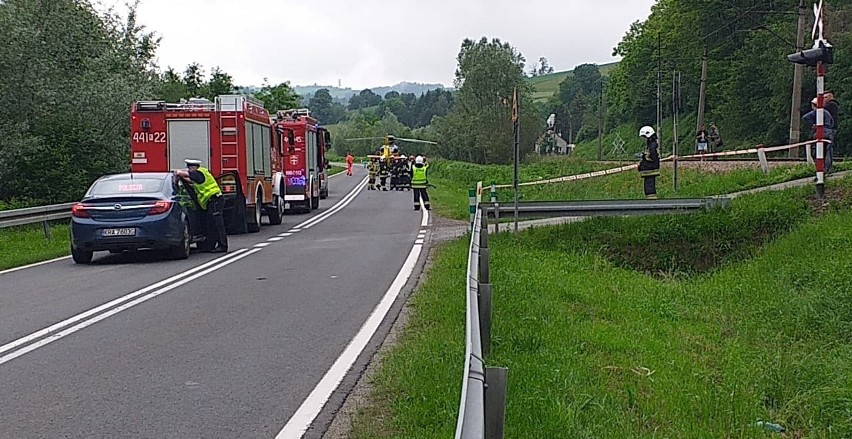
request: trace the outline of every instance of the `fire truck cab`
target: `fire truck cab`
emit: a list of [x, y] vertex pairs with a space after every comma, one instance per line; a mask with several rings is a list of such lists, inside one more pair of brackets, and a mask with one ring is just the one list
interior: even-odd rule
[[285, 209], [289, 211], [296, 210], [308, 212], [319, 207], [320, 199], [328, 196], [327, 162], [324, 156], [332, 141], [328, 131], [318, 125], [317, 120], [311, 117], [308, 109], [279, 110], [273, 119], [276, 135], [277, 153], [280, 158], [284, 175], [280, 182], [276, 180], [277, 193], [283, 194]]
[[281, 168], [273, 149], [273, 134], [270, 116], [259, 101], [245, 95], [223, 95], [215, 97], [215, 103], [205, 99], [192, 99], [186, 102], [170, 103], [163, 101], [150, 101], [134, 102], [131, 111], [131, 132], [132, 172], [162, 172], [185, 167], [184, 160], [189, 157], [199, 159], [217, 179], [225, 195], [225, 222], [229, 233], [258, 232], [264, 213], [268, 216], [270, 224], [281, 224], [284, 209], [283, 202], [274, 182], [282, 178]]

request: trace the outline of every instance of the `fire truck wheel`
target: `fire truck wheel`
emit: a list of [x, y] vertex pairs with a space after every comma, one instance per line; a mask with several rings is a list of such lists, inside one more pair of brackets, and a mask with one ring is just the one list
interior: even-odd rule
[[284, 201], [282, 197], [275, 195], [275, 202], [273, 208], [270, 208], [268, 213], [269, 223], [272, 225], [281, 225], [284, 213]]
[[93, 252], [91, 251], [79, 250], [71, 248], [71, 252], [73, 261], [78, 264], [87, 264], [91, 262], [93, 258]]
[[315, 197], [311, 197], [311, 201], [310, 201], [312, 210], [313, 209], [319, 209], [320, 197], [319, 195]]
[[189, 226], [186, 220], [184, 223], [182, 240], [179, 245], [174, 246], [169, 249], [169, 256], [173, 259], [179, 260], [188, 258], [190, 254], [190, 239]]
[[[248, 222], [248, 231], [251, 233], [256, 233], [260, 231], [261, 224], [262, 218], [262, 206], [261, 202], [256, 202], [254, 209], [254, 222]], [[258, 201], [262, 200], [262, 193], [259, 189], [256, 194], [255, 200]]]

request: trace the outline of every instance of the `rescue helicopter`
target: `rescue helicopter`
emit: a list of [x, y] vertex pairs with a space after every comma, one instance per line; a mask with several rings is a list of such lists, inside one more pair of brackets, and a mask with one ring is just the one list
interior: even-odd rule
[[379, 148], [380, 154], [368, 154], [367, 157], [368, 161], [375, 159], [383, 160], [387, 165], [391, 165], [394, 156], [398, 155], [398, 151], [393, 151], [392, 148], [396, 145], [396, 141], [436, 145], [440, 143], [421, 139], [399, 138], [389, 134], [387, 136], [381, 137], [368, 137], [344, 139], [347, 141], [371, 141], [382, 140], [384, 144]]

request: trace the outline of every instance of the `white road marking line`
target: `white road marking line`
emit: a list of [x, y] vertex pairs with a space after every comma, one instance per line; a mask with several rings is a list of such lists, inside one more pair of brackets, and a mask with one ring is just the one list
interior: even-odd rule
[[23, 266], [12, 268], [6, 270], [0, 271], [0, 275], [11, 273], [17, 271], [35, 267], [55, 262], [62, 260], [68, 259], [72, 256], [68, 255], [70, 256], [65, 256], [45, 261], [35, 263]]
[[266, 247], [267, 246], [271, 244], [269, 242], [265, 242], [263, 243], [259, 243], [254, 245], [253, 247], [260, 248]]
[[347, 200], [351, 197], [357, 194], [360, 190], [359, 186], [362, 184], [366, 184], [367, 177], [363, 177], [365, 178], [360, 182], [336, 204], [328, 211], [326, 211], [314, 217], [310, 218], [299, 224], [293, 227], [293, 229], [299, 229], [304, 228], [304, 226], [320, 218], [324, 218], [329, 212]]
[[291, 232], [288, 232], [277, 235], [280, 237], [288, 237], [293, 235], [293, 233]]
[[77, 324], [25, 347], [12, 352], [0, 358], [0, 365], [41, 347], [65, 337], [122, 311], [132, 307], [172, 290], [189, 282], [226, 266], [261, 250], [257, 249], [245, 251], [241, 254], [233, 253], [230, 255], [235, 255], [224, 261], [216, 260], [217, 264], [211, 267], [163, 287], [143, 296], [119, 306], [90, 319]]
[[279, 236], [277, 237], [273, 237], [266, 240], [270, 242], [275, 242], [280, 241], [284, 238]]
[[293, 234], [299, 232], [300, 230], [301, 229], [297, 229], [293, 228], [295, 229], [289, 229], [287, 233]]
[[303, 228], [308, 229], [330, 217], [344, 208], [354, 200], [364, 187], [366, 187], [367, 181], [365, 178], [363, 181], [356, 186], [355, 190], [349, 194], [345, 200], [343, 200], [337, 204], [331, 209], [320, 215], [312, 221], [310, 221], [303, 226]]
[[0, 354], [16, 347], [34, 340], [68, 325], [75, 323], [97, 313], [155, 289], [186, 276], [204, 269], [220, 262], [224, 259], [232, 257], [246, 251], [246, 249], [241, 249], [213, 260], [194, 268], [175, 275], [169, 278], [129, 294], [87, 311], [30, 334], [17, 340], [8, 343], [0, 347]]
[[[350, 342], [321, 380], [278, 434], [275, 439], [290, 439], [301, 438], [319, 413], [371, 339], [386, 316], [413, 271], [422, 249], [422, 245], [415, 243], [398, 274], [380, 302], [356, 335]], [[424, 208], [422, 217], [428, 219], [428, 212]]]
[[415, 244], [423, 244], [424, 240], [422, 239], [417, 239], [415, 242]]
[[[184, 284], [188, 281], [209, 273], [230, 264], [230, 263], [261, 251], [261, 247], [250, 250], [244, 248], [232, 252], [163, 280], [62, 321], [1, 346], [0, 353], [6, 352], [33, 341], [106, 310], [113, 309], [90, 320], [74, 327], [52, 335], [40, 341], [6, 355], [0, 358], [0, 364], [4, 363], [74, 332], [97, 322], [111, 315], [129, 308], [141, 302], [137, 300], [130, 304], [126, 303], [120, 306], [115, 306], [175, 281], [179, 281], [155, 294], [157, 295]], [[65, 257], [30, 265], [35, 266], [49, 263], [71, 257]], [[1, 273], [24, 269], [28, 267], [18, 267]], [[358, 194], [358, 186], [349, 195]], [[298, 232], [298, 226], [288, 233]], [[270, 243], [261, 243], [263, 248]], [[329, 217], [327, 216], [316, 222], [320, 222]], [[201, 274], [192, 275], [204, 270]], [[362, 182], [366, 184], [366, 177]], [[216, 267], [208, 269], [211, 265]], [[145, 296], [147, 300], [152, 297]], [[340, 205], [339, 201], [335, 206]]]
[[429, 216], [429, 211], [425, 209], [425, 205], [424, 207], [423, 202], [421, 199], [421, 206], [423, 206], [423, 214], [421, 222], [421, 227], [426, 227], [428, 226]]

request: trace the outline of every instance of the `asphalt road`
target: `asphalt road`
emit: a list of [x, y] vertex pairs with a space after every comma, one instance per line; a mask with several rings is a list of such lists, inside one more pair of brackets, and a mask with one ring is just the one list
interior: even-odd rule
[[[229, 236], [231, 253], [225, 255], [195, 254], [185, 261], [160, 261], [153, 254], [123, 255], [96, 254], [95, 264], [83, 267], [66, 260], [0, 275], [0, 438], [274, 438], [299, 410], [304, 421], [303, 403], [332, 366], [386, 294], [412, 251], [421, 229], [422, 214], [412, 211], [411, 192], [359, 191], [365, 170], [356, 167], [356, 177], [338, 176], [331, 180], [331, 196], [316, 214], [287, 216], [282, 226], [263, 226], [260, 233]], [[326, 400], [320, 394], [318, 410]]]

